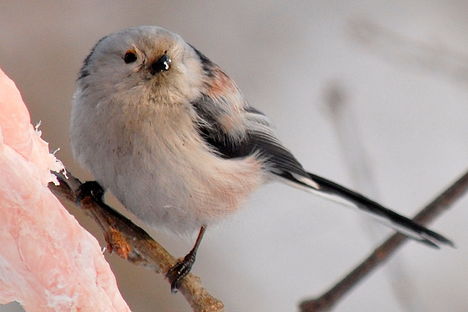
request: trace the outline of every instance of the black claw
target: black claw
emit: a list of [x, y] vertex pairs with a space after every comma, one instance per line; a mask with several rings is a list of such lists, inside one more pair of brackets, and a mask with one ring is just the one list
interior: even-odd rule
[[78, 189], [77, 202], [79, 202], [83, 199], [88, 196], [90, 196], [97, 202], [103, 202], [103, 197], [105, 192], [101, 185], [96, 181], [88, 181], [82, 184], [81, 184], [79, 188]]
[[189, 253], [182, 260], [178, 262], [167, 272], [166, 276], [169, 280], [171, 284], [171, 292], [175, 294], [178, 290], [183, 280], [190, 272], [197, 256], [193, 253]]
[[171, 292], [176, 293], [181, 285], [184, 278], [189, 274], [194, 263], [196, 259], [196, 254], [202, 239], [206, 230], [206, 226], [204, 224], [200, 229], [196, 242], [192, 249], [183, 259], [184, 260], [179, 261], [167, 272], [166, 276], [171, 284]]

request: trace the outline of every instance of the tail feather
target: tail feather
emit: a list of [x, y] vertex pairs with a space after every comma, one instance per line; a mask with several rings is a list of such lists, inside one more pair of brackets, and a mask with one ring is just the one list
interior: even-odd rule
[[289, 173], [284, 173], [278, 176], [283, 178], [293, 186], [298, 187], [343, 204], [355, 207], [369, 214], [379, 221], [388, 225], [401, 233], [406, 235], [431, 247], [439, 248], [439, 245], [448, 245], [454, 247], [453, 242], [445, 237], [418, 224], [410, 219], [399, 214], [362, 195], [324, 178], [308, 172], [308, 177], [300, 176]]

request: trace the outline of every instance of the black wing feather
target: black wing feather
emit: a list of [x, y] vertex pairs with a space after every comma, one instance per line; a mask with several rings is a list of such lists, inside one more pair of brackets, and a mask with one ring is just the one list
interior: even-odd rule
[[[308, 177], [307, 173], [297, 159], [271, 134], [253, 129], [248, 129], [240, 141], [234, 141], [219, 125], [213, 113], [207, 109], [208, 105], [204, 105], [206, 102], [212, 100], [207, 96], [203, 96], [200, 100], [191, 104], [203, 122], [198, 122], [196, 127], [200, 135], [211, 148], [217, 152], [219, 156], [228, 159], [246, 157], [255, 154], [260, 155], [265, 161], [265, 168], [269, 169], [274, 173], [279, 174], [283, 172], [289, 172], [303, 176]], [[244, 112], [265, 117], [261, 112], [247, 105]]]

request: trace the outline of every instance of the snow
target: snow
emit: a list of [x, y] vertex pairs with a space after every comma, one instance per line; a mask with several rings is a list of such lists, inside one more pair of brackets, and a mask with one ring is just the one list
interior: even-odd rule
[[48, 189], [47, 184], [55, 179], [50, 170], [59, 170], [63, 168], [61, 164], [48, 150], [48, 144], [40, 138], [40, 133], [31, 125], [29, 114], [14, 83], [0, 69], [0, 241], [0, 303], [19, 302], [26, 311], [130, 311], [118, 290], [115, 278], [103, 255], [96, 239], [80, 226]]

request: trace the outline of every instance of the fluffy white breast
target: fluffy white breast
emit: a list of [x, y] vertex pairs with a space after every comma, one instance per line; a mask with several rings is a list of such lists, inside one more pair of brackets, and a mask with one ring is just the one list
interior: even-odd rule
[[259, 161], [254, 157], [232, 160], [223, 159], [211, 153], [194, 128], [191, 116], [193, 112], [189, 104], [162, 105], [138, 99], [137, 94], [145, 94], [139, 90], [134, 90], [134, 94], [128, 94], [130, 100], [122, 102], [113, 102], [111, 98], [94, 104], [78, 89], [72, 111], [71, 140], [75, 157], [94, 174], [95, 178], [106, 188], [110, 189], [123, 204], [144, 221], [155, 227], [161, 226], [173, 231], [181, 233], [191, 232], [198, 229], [200, 225], [213, 223], [238, 209], [242, 202], [255, 188], [263, 183], [264, 179]]

